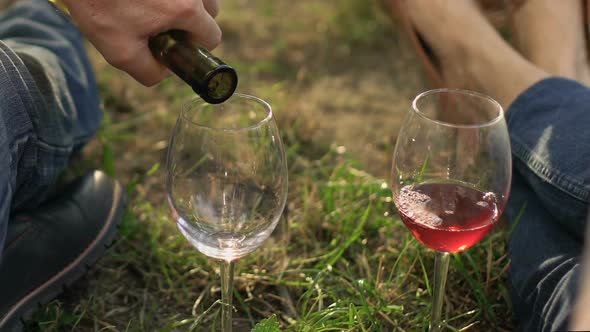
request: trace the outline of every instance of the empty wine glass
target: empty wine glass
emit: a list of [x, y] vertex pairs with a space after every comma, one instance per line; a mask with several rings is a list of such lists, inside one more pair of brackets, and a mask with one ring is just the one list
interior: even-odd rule
[[449, 254], [466, 250], [482, 239], [495, 225], [504, 208], [508, 198], [512, 171], [510, 143], [506, 124], [501, 106], [491, 98], [481, 94], [464, 90], [440, 89], [424, 92], [415, 98], [399, 132], [393, 157], [392, 174], [392, 189], [394, 201], [405, 225], [421, 243], [436, 251], [432, 311], [430, 331], [438, 331], [442, 328], [441, 309], [449, 261]]
[[221, 326], [223, 331], [231, 331], [233, 270], [235, 260], [255, 250], [268, 238], [278, 222], [286, 202], [288, 178], [285, 152], [270, 105], [259, 98], [241, 94], [235, 95], [222, 104], [213, 105], [197, 99], [184, 105], [175, 127], [168, 150], [167, 167], [167, 193], [173, 216], [182, 234], [202, 253], [210, 257], [221, 260], [222, 310]]

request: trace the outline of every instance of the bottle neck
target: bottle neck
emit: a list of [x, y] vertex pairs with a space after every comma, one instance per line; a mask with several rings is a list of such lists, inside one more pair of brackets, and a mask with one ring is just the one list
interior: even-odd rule
[[51, 3], [58, 9], [65, 14], [69, 16], [70, 15], [69, 10], [67, 6], [63, 0], [47, 0]]

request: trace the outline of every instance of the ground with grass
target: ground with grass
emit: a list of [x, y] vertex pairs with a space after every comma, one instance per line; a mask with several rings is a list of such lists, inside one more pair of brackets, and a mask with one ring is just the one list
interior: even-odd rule
[[[258, 323], [288, 331], [421, 331], [428, 327], [434, 254], [415, 241], [397, 216], [387, 184], [394, 140], [411, 98], [426, 87], [411, 48], [372, 3], [364, 0], [324, 1], [235, 0], [223, 2], [220, 23], [224, 32], [224, 43], [215, 53], [237, 68], [240, 78], [239, 91], [260, 96], [272, 103], [287, 150], [290, 175], [288, 206], [278, 227], [263, 247], [237, 263], [234, 298], [236, 331], [249, 331]], [[144, 88], [110, 67], [91, 49], [104, 101], [105, 121], [101, 132], [71, 169], [69, 176], [97, 166], [117, 177], [128, 188], [129, 207], [118, 242], [90, 273], [57, 300], [42, 308], [27, 325], [30, 331], [209, 331], [219, 327], [219, 264], [200, 255], [178, 232], [165, 203], [164, 166], [167, 141], [182, 104], [194, 96], [178, 79], [171, 79], [153, 88]], [[500, 227], [472, 250], [452, 257], [443, 310], [450, 330], [513, 330], [507, 287], [506, 231]]]

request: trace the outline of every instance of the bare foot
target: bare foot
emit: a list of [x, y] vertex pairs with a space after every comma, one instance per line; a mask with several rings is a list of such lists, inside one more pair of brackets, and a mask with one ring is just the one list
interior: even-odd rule
[[522, 55], [536, 65], [551, 74], [576, 80], [586, 84], [590, 84], [590, 68], [588, 64], [588, 56], [585, 38], [582, 1], [578, 0], [559, 1], [549, 0], [526, 0], [514, 13], [512, 19], [515, 43]]
[[530, 86], [549, 75], [523, 58], [520, 54], [504, 41], [471, 0], [412, 0], [405, 2], [410, 18], [421, 35], [431, 47], [439, 60], [445, 80], [451, 87], [464, 88], [483, 92], [498, 100], [502, 105], [506, 109], [518, 95]]

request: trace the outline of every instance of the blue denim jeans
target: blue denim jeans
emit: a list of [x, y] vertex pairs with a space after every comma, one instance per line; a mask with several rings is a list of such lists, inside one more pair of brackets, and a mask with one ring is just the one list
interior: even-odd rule
[[98, 92], [92, 69], [86, 55], [82, 36], [67, 18], [60, 13], [45, 0], [21, 1], [0, 16], [0, 253], [4, 245], [7, 225], [12, 214], [17, 210], [34, 208], [48, 196], [61, 172], [65, 169], [72, 154], [94, 135], [101, 122]]
[[511, 139], [514, 161], [514, 174], [511, 194], [505, 213], [516, 224], [509, 243], [509, 253], [512, 261], [510, 271], [513, 304], [516, 318], [522, 331], [543, 331], [566, 330], [576, 296], [581, 271], [580, 267], [590, 195], [590, 89], [576, 82], [560, 78], [548, 78], [537, 83], [520, 95], [511, 106], [506, 115]]

